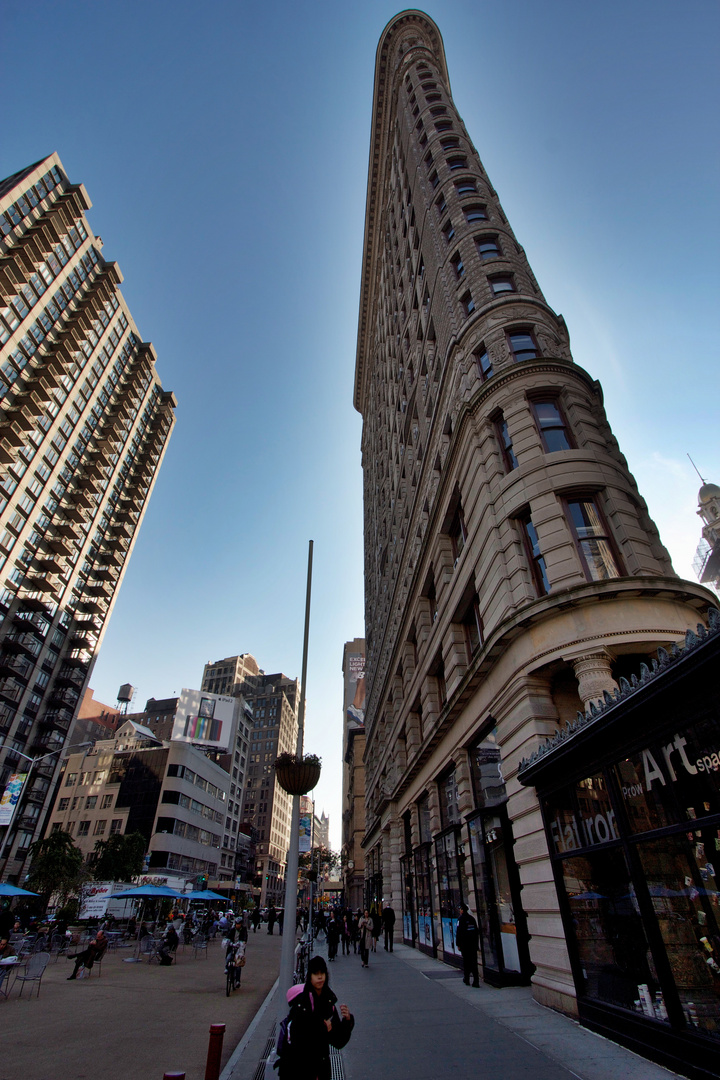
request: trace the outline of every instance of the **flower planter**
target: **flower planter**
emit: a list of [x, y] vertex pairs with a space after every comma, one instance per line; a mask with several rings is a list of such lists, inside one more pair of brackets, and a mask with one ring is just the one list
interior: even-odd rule
[[321, 772], [321, 763], [316, 760], [309, 761], [302, 759], [298, 761], [276, 763], [274, 767], [277, 780], [281, 788], [290, 795], [305, 795], [317, 785]]

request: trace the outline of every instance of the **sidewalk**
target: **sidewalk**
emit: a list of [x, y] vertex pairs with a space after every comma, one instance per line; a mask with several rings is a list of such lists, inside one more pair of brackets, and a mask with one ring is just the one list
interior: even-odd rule
[[[357, 1021], [349, 1045], [336, 1057], [333, 1080], [474, 1080], [479, 1076], [494, 1076], [509, 1080], [568, 1080], [572, 1077], [588, 1080], [672, 1080], [676, 1075], [585, 1029], [571, 1019], [536, 1004], [528, 987], [497, 990], [483, 984], [478, 990], [464, 985], [460, 971], [407, 946], [397, 945], [393, 954], [385, 953], [380, 945], [366, 970], [361, 967], [359, 955], [340, 956], [329, 966], [331, 986], [341, 1002], [348, 1004]], [[277, 989], [271, 992], [244, 1039], [228, 1063], [220, 1080], [264, 1080], [262, 1061], [271, 1045], [272, 1033], [279, 1009]], [[326, 956], [325, 944], [314, 950]]]

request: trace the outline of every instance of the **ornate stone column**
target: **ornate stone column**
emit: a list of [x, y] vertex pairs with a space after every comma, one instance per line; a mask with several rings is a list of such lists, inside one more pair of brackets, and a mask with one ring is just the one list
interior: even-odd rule
[[575, 658], [572, 662], [575, 675], [578, 681], [579, 695], [586, 709], [591, 702], [603, 702], [603, 693], [606, 689], [611, 694], [618, 686], [612, 676], [611, 669], [612, 657], [608, 650], [602, 648]]

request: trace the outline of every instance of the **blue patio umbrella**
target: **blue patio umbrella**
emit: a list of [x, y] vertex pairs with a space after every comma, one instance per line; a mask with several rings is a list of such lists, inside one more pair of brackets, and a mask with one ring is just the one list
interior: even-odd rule
[[224, 896], [211, 890], [194, 890], [188, 893], [181, 894], [182, 898], [192, 900], [199, 900], [203, 899], [212, 900], [220, 900], [227, 901], [227, 897]]
[[181, 898], [183, 894], [172, 888], [165, 886], [156, 886], [148, 885], [126, 890], [111, 895], [109, 899], [133, 899], [156, 898]]
[[7, 883], [0, 883], [0, 896], [38, 896], [39, 894], [24, 889]]

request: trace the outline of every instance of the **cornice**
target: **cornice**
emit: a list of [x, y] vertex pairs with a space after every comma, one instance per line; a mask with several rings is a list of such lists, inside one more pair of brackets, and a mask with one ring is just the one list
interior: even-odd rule
[[[439, 29], [430, 17], [418, 10], [410, 9], [397, 14], [387, 25], [381, 36], [376, 55], [365, 222], [354, 396], [354, 407], [362, 414], [365, 380], [367, 367], [368, 325], [373, 280], [378, 259], [378, 246], [383, 244], [383, 238], [376, 236], [379, 210], [378, 198], [389, 147], [389, 135], [392, 129], [391, 105], [395, 101], [405, 68], [423, 53], [430, 53], [433, 61], [440, 71], [449, 91], [450, 87], [443, 44]], [[399, 44], [398, 55], [393, 56], [393, 52]]]

